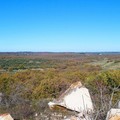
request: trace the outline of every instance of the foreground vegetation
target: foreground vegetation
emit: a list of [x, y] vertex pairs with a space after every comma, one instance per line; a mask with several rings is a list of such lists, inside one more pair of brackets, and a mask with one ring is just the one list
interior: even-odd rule
[[91, 94], [94, 105], [95, 111], [96, 111], [95, 116], [96, 120], [104, 119], [107, 111], [112, 107], [115, 107], [117, 103], [120, 98], [120, 59], [120, 55], [118, 54], [101, 55], [97, 54], [90, 54], [68, 53], [38, 53], [30, 54], [32, 53], [20, 54], [15, 54], [1, 54], [0, 57], [0, 113], [9, 112], [17, 119], [24, 119], [22, 118], [30, 119], [34, 119], [33, 116], [36, 113], [44, 112], [48, 109], [47, 102], [52, 99], [56, 98], [66, 90], [73, 82], [80, 81], [88, 88]]

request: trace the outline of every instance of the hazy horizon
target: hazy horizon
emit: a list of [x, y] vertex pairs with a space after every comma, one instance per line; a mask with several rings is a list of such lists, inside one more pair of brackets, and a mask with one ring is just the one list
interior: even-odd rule
[[95, 51], [83, 52], [79, 51], [75, 52], [70, 51], [72, 52], [62, 51], [63, 52], [55, 51], [5, 51], [1, 52], [0, 50], [0, 53], [120, 53], [120, 51]]
[[120, 1], [118, 0], [79, 0], [0, 0], [0, 52], [22, 52], [26, 51], [35, 52], [120, 52], [120, 6]]

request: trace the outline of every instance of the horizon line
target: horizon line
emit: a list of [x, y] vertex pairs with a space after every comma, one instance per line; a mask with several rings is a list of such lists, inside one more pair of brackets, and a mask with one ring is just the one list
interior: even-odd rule
[[0, 51], [0, 53], [120, 53], [120, 51]]

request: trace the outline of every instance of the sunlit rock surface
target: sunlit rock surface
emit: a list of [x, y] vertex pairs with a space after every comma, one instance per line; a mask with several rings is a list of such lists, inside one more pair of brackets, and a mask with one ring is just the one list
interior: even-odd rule
[[0, 115], [0, 120], [14, 120], [11, 116], [10, 114], [4, 114]]
[[[59, 97], [59, 98], [53, 101], [48, 103], [48, 104], [51, 109], [56, 107], [57, 106], [61, 106], [67, 109], [78, 112], [78, 113], [82, 113], [84, 117], [85, 114], [87, 117], [87, 114], [91, 114], [93, 111], [93, 106], [92, 102], [88, 89], [83, 86], [82, 86], [81, 82], [77, 82], [73, 84]], [[80, 119], [83, 120], [85, 119]], [[81, 115], [80, 117], [82, 117]]]
[[120, 109], [110, 109], [112, 110], [108, 111], [107, 115], [106, 120], [120, 120]]

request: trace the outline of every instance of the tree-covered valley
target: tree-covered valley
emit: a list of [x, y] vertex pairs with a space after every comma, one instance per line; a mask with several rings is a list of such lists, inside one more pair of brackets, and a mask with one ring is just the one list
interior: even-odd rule
[[40, 114], [42, 112], [50, 112], [47, 103], [48, 101], [58, 97], [73, 83], [79, 81], [86, 87], [89, 89], [92, 99], [94, 106], [95, 111], [101, 113], [97, 116], [99, 120], [104, 119], [107, 112], [111, 107], [115, 107], [120, 99], [120, 54], [108, 53], [40, 53], [24, 52], [22, 53], [0, 53], [0, 113], [4, 113], [7, 112], [11, 113], [14, 118], [19, 119], [34, 119], [34, 114], [36, 113]]

